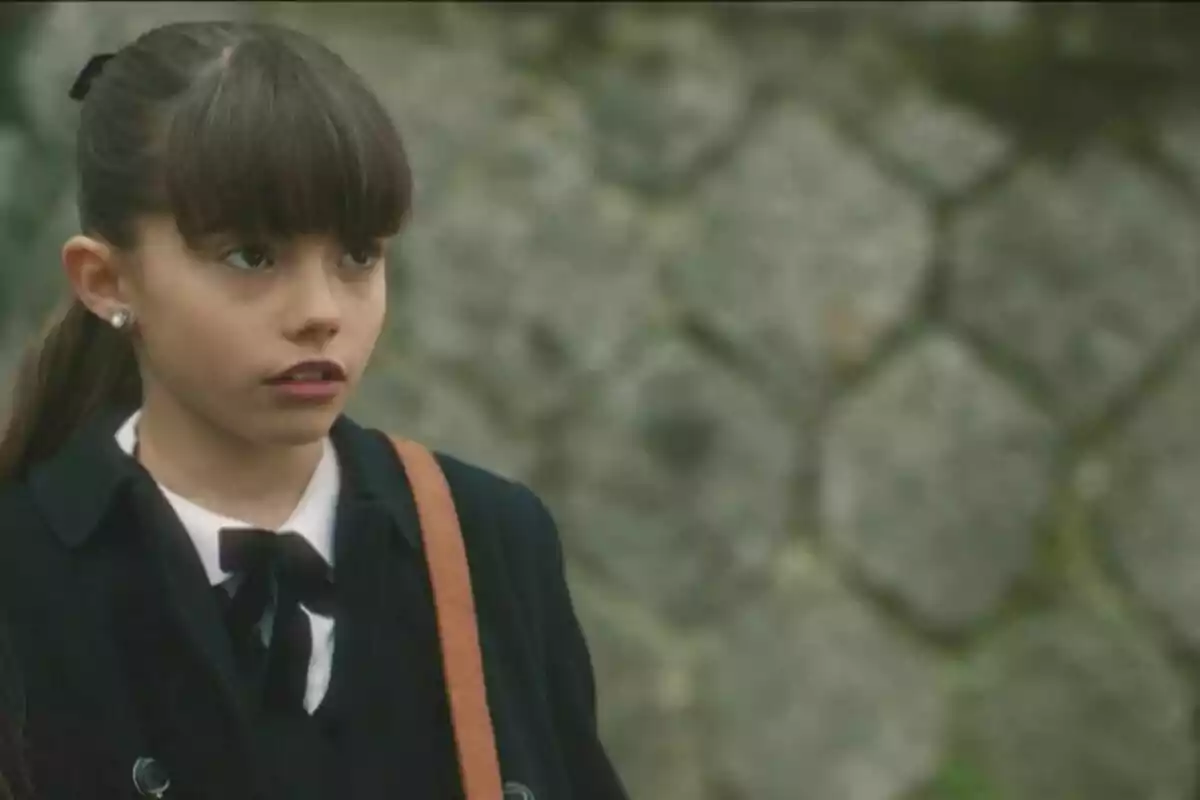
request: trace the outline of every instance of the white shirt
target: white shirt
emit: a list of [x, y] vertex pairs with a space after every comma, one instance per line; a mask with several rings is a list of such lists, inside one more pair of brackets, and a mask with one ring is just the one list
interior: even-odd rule
[[[333, 536], [340, 485], [340, 471], [335, 450], [327, 437], [324, 443], [323, 455], [304, 493], [289, 518], [278, 530], [294, 532], [305, 538], [328, 563], [333, 564]], [[158, 484], [160, 489], [178, 516], [194, 545], [211, 585], [228, 585], [233, 575], [221, 570], [219, 555], [219, 530], [226, 527], [261, 527], [210, 511]], [[318, 707], [328, 688], [332, 664], [334, 622], [331, 618], [317, 615], [303, 609], [310, 622], [312, 633], [312, 647], [304, 706], [311, 713]], [[137, 439], [137, 426], [141, 413], [139, 409], [126, 421], [116, 434], [117, 443], [128, 455], [134, 455]], [[269, 636], [269, 628], [263, 634]]]

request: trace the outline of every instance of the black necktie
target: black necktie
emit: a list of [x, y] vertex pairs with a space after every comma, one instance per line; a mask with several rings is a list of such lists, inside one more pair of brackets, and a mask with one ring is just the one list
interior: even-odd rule
[[[274, 711], [303, 711], [312, 644], [310, 625], [302, 606], [317, 614], [331, 617], [333, 598], [331, 571], [328, 564], [302, 535], [252, 528], [225, 528], [219, 532], [221, 568], [240, 577], [241, 583], [225, 608], [225, 617], [237, 659], [252, 689], [259, 690], [265, 707]], [[270, 606], [275, 601], [270, 646], [263, 645], [257, 626]]]

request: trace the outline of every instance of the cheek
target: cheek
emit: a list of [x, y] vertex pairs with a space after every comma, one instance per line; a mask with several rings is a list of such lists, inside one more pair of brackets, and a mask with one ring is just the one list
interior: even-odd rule
[[158, 373], [179, 376], [198, 375], [207, 381], [220, 380], [220, 374], [229, 372], [230, 365], [244, 349], [244, 342], [248, 334], [238, 329], [238, 317], [225, 301], [200, 287], [199, 286], [161, 287], [160, 291], [148, 293], [140, 335], [149, 366]]
[[375, 346], [382, 329], [386, 314], [387, 299], [385, 283], [381, 275], [368, 284], [351, 291], [353, 299], [350, 304], [350, 310], [345, 319], [343, 329], [354, 348], [360, 352], [360, 357], [364, 360]]

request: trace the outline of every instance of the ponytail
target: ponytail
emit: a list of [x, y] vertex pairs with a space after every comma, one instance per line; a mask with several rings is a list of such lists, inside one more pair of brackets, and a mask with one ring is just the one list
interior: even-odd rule
[[25, 353], [15, 379], [8, 424], [0, 441], [0, 482], [22, 477], [33, 464], [54, 454], [88, 416], [107, 408], [134, 408], [141, 400], [141, 381], [132, 345], [126, 334], [103, 323], [76, 299], [54, 312], [42, 334]]

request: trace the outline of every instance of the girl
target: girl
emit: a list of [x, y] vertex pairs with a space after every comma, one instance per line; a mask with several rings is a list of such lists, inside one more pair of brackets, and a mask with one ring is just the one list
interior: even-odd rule
[[[409, 212], [411, 179], [400, 141], [385, 111], [354, 72], [321, 45], [294, 32], [262, 24], [175, 24], [150, 31], [115, 55], [92, 58], [71, 93], [82, 102], [77, 165], [82, 234], [67, 241], [61, 255], [75, 297], [22, 368], [0, 457], [6, 488], [0, 496], [0, 599], [26, 679], [28, 764], [39, 800], [127, 797], [440, 800], [463, 796], [422, 531], [411, 479], [386, 437], [340, 415], [379, 336], [386, 306], [384, 252]], [[597, 738], [592, 667], [564, 580], [561, 549], [550, 515], [530, 490], [448, 457], [438, 457], [457, 510], [470, 568], [487, 700], [506, 799], [615, 800], [625, 794]]]

